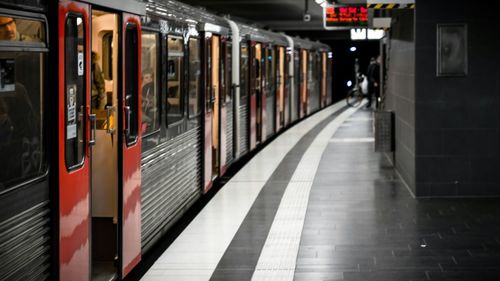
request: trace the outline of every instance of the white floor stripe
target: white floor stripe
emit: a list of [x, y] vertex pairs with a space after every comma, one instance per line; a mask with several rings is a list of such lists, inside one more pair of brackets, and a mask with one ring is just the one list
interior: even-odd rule
[[300, 140], [303, 135], [309, 131], [316, 125], [343, 107], [345, 103], [341, 101], [326, 109], [317, 113], [289, 129], [252, 158], [211, 200], [205, 207], [155, 263], [141, 280], [175, 280], [208, 281], [263, 186], [291, 148]]
[[330, 141], [330, 142], [335, 143], [359, 143], [374, 142], [374, 138], [332, 138]]
[[306, 213], [309, 196], [313, 181], [323, 153], [327, 146], [332, 136], [342, 123], [348, 119], [358, 108], [350, 108], [344, 112], [328, 124], [318, 135], [304, 154], [297, 167], [286, 189], [260, 256], [254, 273], [252, 277], [252, 281], [265, 281], [263, 280], [276, 281], [284, 280], [293, 281], [300, 241]]

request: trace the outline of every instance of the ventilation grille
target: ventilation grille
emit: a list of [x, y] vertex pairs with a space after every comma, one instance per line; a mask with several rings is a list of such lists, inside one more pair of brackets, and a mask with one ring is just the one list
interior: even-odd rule
[[201, 141], [201, 127], [196, 127], [181, 135], [151, 150], [147, 155], [143, 156], [141, 165], [142, 179], [141, 203], [142, 215], [142, 246], [143, 252], [147, 251], [187, 209], [201, 194], [201, 151], [200, 147]]
[[[44, 201], [34, 206], [27, 210], [5, 220], [0, 223], [0, 261], [3, 263], [0, 267], [0, 280], [48, 280], [50, 276], [50, 216], [49, 201]], [[6, 206], [2, 204], [2, 209]], [[1, 198], [0, 202], [4, 202]]]

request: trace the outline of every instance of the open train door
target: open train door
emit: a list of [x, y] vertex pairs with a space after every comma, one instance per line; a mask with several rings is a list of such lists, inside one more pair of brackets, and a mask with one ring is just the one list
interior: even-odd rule
[[327, 53], [325, 52], [321, 52], [321, 86], [320, 91], [321, 95], [320, 96], [320, 108], [322, 108], [326, 107], [328, 101], [327, 100]]
[[249, 106], [250, 126], [249, 130], [250, 134], [249, 141], [249, 147], [251, 151], [256, 147], [257, 141], [258, 121], [258, 117], [259, 118], [257, 109], [258, 95], [260, 95], [260, 80], [257, 78], [260, 71], [260, 45], [253, 41], [249, 41], [250, 51], [250, 57], [249, 66], [250, 76], [249, 82], [250, 96], [249, 100], [250, 104]]
[[[110, 2], [104, 7], [85, 4], [74, 1], [60, 1], [59, 6], [59, 98], [58, 122], [59, 127], [59, 280], [88, 280], [103, 277], [124, 278], [140, 260], [141, 241], [140, 216], [140, 170], [141, 148], [139, 124], [140, 112], [140, 18], [123, 12], [124, 8], [143, 11], [135, 2], [125, 1], [119, 5]], [[91, 52], [93, 44], [101, 44], [103, 39], [90, 32], [103, 26], [110, 31], [109, 45], [114, 47], [106, 55], [110, 62], [109, 73], [115, 73], [108, 83], [105, 97], [91, 95], [93, 86], [97, 89], [97, 75], [102, 75], [97, 69], [98, 56]], [[109, 252], [103, 260], [103, 252], [95, 249], [100, 249]], [[90, 63], [94, 57], [94, 66]], [[117, 179], [109, 181], [102, 179]]]
[[211, 33], [205, 32], [203, 43], [203, 54], [202, 59], [204, 64], [203, 69], [203, 79], [204, 99], [203, 97], [204, 105], [204, 150], [203, 154], [204, 164], [204, 176], [203, 191], [206, 193], [212, 186], [212, 160], [213, 157], [212, 152], [212, 121], [214, 113], [213, 108], [215, 101], [215, 97], [213, 97], [213, 92], [211, 84], [212, 68], [211, 59], [212, 61]]
[[306, 116], [308, 112], [308, 59], [309, 61], [308, 55], [308, 51], [304, 49], [300, 49], [300, 96], [299, 105], [300, 109], [299, 114], [299, 118], [302, 118]]
[[284, 126], [286, 122], [286, 118], [287, 114], [286, 109], [287, 101], [285, 87], [285, 51], [284, 47], [280, 46], [277, 49], [278, 56], [277, 65], [278, 63], [277, 70], [277, 78], [276, 85], [277, 88], [276, 93], [276, 132], [280, 131]]
[[221, 122], [221, 118], [226, 116], [221, 113], [226, 108], [221, 105], [221, 64], [222, 60], [221, 55], [221, 36], [205, 30], [204, 51], [204, 80], [205, 96], [204, 100], [205, 104], [204, 111], [204, 163], [205, 167], [204, 172], [204, 192], [207, 192], [212, 187], [214, 179], [219, 175], [221, 164], [221, 131], [225, 138], [225, 134], [221, 128], [221, 124], [225, 124], [225, 120]]
[[60, 1], [58, 8], [58, 21], [59, 35], [58, 48], [59, 74], [58, 89], [58, 105], [59, 194], [59, 280], [89, 280], [91, 275], [90, 264], [90, 239], [89, 235], [90, 227], [90, 147], [95, 141], [90, 131], [90, 124], [95, 121], [95, 117], [90, 114], [90, 35], [89, 21], [90, 9], [89, 5], [71, 1]]
[[121, 113], [119, 129], [121, 141], [121, 152], [119, 156], [121, 167], [119, 190], [120, 194], [118, 216], [122, 225], [119, 237], [119, 246], [121, 254], [119, 261], [122, 278], [128, 274], [139, 262], [141, 258], [141, 210], [140, 206], [141, 182], [141, 131], [139, 127], [141, 115], [141, 76], [140, 72], [141, 66], [141, 22], [139, 16], [123, 13], [122, 18], [122, 55], [121, 59], [122, 71], [122, 90], [117, 102]]

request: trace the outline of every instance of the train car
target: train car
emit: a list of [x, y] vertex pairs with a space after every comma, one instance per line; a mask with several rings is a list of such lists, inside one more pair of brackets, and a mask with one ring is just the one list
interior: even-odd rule
[[[331, 103], [331, 79], [331, 75], [328, 71], [331, 67], [331, 56], [330, 47], [319, 42], [313, 42], [305, 39], [294, 37], [294, 60], [295, 90], [299, 93], [298, 118], [307, 116], [316, 111]], [[292, 113], [292, 119], [295, 117]]]
[[[193, 203], [209, 191], [217, 177], [221, 177], [234, 162], [297, 120], [331, 103], [329, 80], [331, 69], [327, 46], [230, 21], [203, 10], [170, 0], [148, 1], [122, 0], [116, 1], [78, 0], [7, 0], [0, 3], [0, 164], [0, 244], [0, 280], [62, 280], [123, 279]], [[317, 95], [317, 101], [309, 101], [308, 95]], [[318, 104], [309, 109], [309, 104]]]
[[141, 27], [140, 16], [144, 15], [144, 5], [132, 0], [116, 1], [11, 1], [2, 1], [0, 13], [3, 31], [0, 42], [2, 82], [0, 101], [3, 119], [0, 146], [2, 156], [0, 202], [2, 209], [0, 221], [2, 240], [0, 280], [42, 280], [47, 278], [66, 280], [90, 280], [95, 274], [125, 277], [140, 260], [140, 193], [141, 185], [140, 162], [141, 153], [140, 106], [140, 41]]
[[147, 2], [146, 14], [142, 22], [141, 46], [142, 58], [142, 114], [141, 127], [143, 131], [142, 142], [141, 169], [142, 184], [141, 195], [141, 252], [147, 252], [172, 224], [201, 196], [201, 192], [203, 133], [201, 99], [202, 42], [197, 21], [186, 16], [191, 8], [181, 4], [167, 1]]
[[[246, 94], [239, 96], [247, 99], [248, 106], [249, 132], [249, 139], [248, 146], [250, 151], [276, 133], [276, 131], [284, 127], [286, 104], [285, 100], [286, 96], [285, 87], [285, 56], [288, 43], [286, 39], [283, 35], [263, 30], [250, 26], [239, 23], [233, 26], [233, 33], [238, 32], [241, 39], [240, 45], [241, 63], [240, 87], [240, 90]], [[248, 112], [238, 112], [237, 115], [240, 116]]]

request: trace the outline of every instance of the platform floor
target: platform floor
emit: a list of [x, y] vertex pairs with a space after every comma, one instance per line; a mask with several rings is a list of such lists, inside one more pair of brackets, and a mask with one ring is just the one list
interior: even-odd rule
[[301, 122], [277, 138], [258, 154], [223, 187], [148, 271], [141, 280], [233, 280], [237, 281], [252, 280], [371, 280], [397, 281], [412, 280], [500, 280], [500, 199], [414, 199], [384, 154], [373, 152], [372, 111], [361, 109], [345, 108], [339, 103], [320, 112]]

